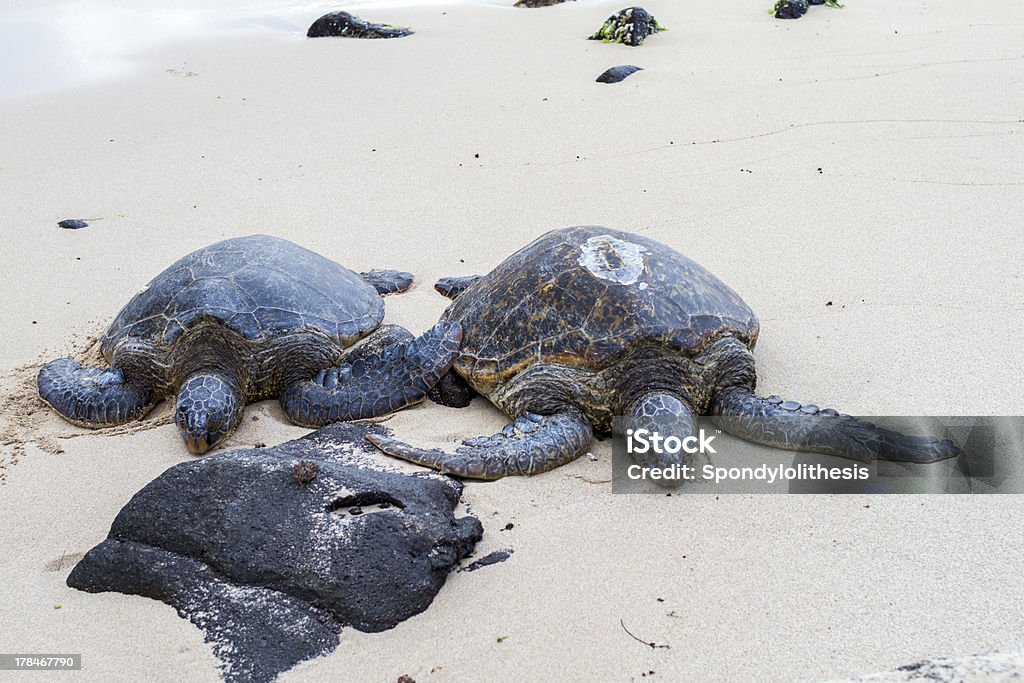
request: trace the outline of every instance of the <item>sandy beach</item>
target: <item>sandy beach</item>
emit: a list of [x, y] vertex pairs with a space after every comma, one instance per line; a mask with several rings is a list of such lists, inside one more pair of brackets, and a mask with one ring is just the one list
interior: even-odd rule
[[[850, 0], [842, 11], [815, 7], [799, 21], [774, 20], [765, 1], [644, 4], [669, 29], [636, 48], [584, 40], [621, 4], [582, 0], [540, 10], [470, 4], [360, 9], [365, 18], [414, 27], [416, 35], [396, 40], [305, 39], [305, 28], [330, 5], [256, 28], [170, 40], [146, 50], [117, 78], [0, 99], [3, 274], [0, 347], [0, 652], [82, 652], [85, 666], [59, 680], [219, 680], [217, 662], [201, 632], [162, 602], [115, 593], [85, 594], [64, 585], [76, 560], [105, 537], [116, 514], [134, 493], [169, 467], [188, 460], [165, 404], [131, 426], [91, 432], [65, 423], [34, 394], [39, 365], [63, 354], [97, 359], [96, 338], [128, 299], [174, 259], [216, 240], [255, 233], [283, 236], [354, 269], [398, 268], [417, 275], [413, 291], [386, 299], [386, 319], [421, 334], [449, 303], [431, 287], [439, 277], [483, 273], [548, 229], [577, 224], [605, 225], [658, 239], [701, 263], [739, 292], [760, 317], [759, 390], [863, 415], [1020, 415], [1024, 216], [1024, 6], [998, 1], [903, 3]], [[1024, 649], [1024, 503], [1018, 496], [747, 496], [611, 494], [611, 446], [595, 441], [592, 455], [538, 477], [467, 483], [463, 500], [485, 525], [476, 556], [511, 547], [510, 560], [478, 571], [452, 574], [430, 609], [381, 634], [345, 629], [334, 654], [298, 665], [279, 680], [393, 681], [590, 680], [818, 681], [854, 677], [922, 659]], [[481, 398], [462, 411], [423, 402], [386, 422], [401, 439], [433, 448], [502, 429], [507, 417]], [[309, 432], [288, 422], [275, 400], [252, 405], [226, 448], [274, 445]], [[617, 85], [594, 83], [599, 73], [619, 63], [645, 68]], [[60, 230], [55, 224], [66, 217], [90, 220], [87, 230]]]

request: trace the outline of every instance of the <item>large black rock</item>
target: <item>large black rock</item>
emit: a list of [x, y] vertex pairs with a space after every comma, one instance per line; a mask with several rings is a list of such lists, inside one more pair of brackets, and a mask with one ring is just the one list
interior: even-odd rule
[[635, 6], [621, 10], [610, 16], [604, 23], [589, 39], [620, 43], [634, 47], [640, 46], [649, 35], [666, 30], [656, 19], [643, 8]]
[[414, 33], [411, 29], [384, 24], [368, 22], [343, 11], [338, 11], [323, 15], [312, 24], [307, 32], [307, 37], [346, 37], [366, 39], [385, 39], [409, 36]]
[[808, 10], [808, 0], [779, 0], [774, 7], [775, 18], [788, 19], [801, 18]]
[[474, 516], [454, 517], [463, 485], [447, 477], [428, 473], [409, 475], [383, 470], [367, 457], [366, 432], [388, 433], [382, 426], [336, 424], [275, 448], [239, 450], [187, 462], [170, 468], [136, 494], [116, 516], [107, 539], [87, 553], [66, 579], [69, 586], [90, 592], [115, 591], [161, 599], [206, 632], [227, 681], [268, 681], [303, 660], [330, 652], [338, 645], [340, 629], [347, 625], [366, 632], [384, 631], [427, 608], [457, 562], [470, 553], [482, 536], [482, 525]]

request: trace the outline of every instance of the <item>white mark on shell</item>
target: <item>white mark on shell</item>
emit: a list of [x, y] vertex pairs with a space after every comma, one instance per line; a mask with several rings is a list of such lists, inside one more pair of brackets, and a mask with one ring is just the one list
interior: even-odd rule
[[644, 254], [650, 253], [640, 245], [618, 239], [609, 235], [600, 235], [589, 238], [581, 248], [582, 254], [578, 263], [596, 277], [604, 280], [627, 285], [636, 283], [644, 272]]

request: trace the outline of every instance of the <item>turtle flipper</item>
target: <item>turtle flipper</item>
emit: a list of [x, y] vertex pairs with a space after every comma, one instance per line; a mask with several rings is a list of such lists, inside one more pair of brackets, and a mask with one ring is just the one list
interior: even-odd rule
[[454, 299], [483, 276], [473, 275], [471, 276], [447, 277], [439, 279], [434, 286], [435, 290], [450, 299]]
[[127, 381], [120, 369], [85, 368], [71, 358], [61, 358], [48, 363], [39, 370], [37, 381], [40, 397], [71, 423], [84, 427], [97, 428], [118, 425], [143, 417], [154, 405], [151, 388]]
[[414, 278], [412, 274], [404, 271], [386, 270], [375, 269], [370, 271], [360, 273], [360, 277], [376, 289], [381, 296], [397, 293], [401, 293], [407, 291], [413, 283]]
[[547, 416], [526, 413], [496, 435], [467, 440], [452, 453], [434, 449], [428, 450], [415, 448], [395, 439], [376, 435], [367, 435], [367, 439], [387, 454], [452, 475], [476, 479], [493, 480], [507, 476], [540, 474], [574, 460], [586, 451], [592, 441], [592, 429], [588, 420], [577, 412], [565, 412]]
[[378, 355], [390, 346], [398, 344], [406, 345], [414, 341], [415, 336], [405, 328], [398, 325], [382, 325], [362, 340], [358, 344], [347, 351], [341, 361], [350, 365], [357, 360], [368, 358], [373, 355]]
[[337, 421], [365, 419], [390, 413], [420, 401], [451, 365], [458, 353], [461, 340], [461, 325], [444, 321], [411, 342], [394, 344], [377, 353], [356, 356], [352, 361], [320, 371], [314, 378], [294, 383], [281, 394], [280, 401], [283, 409], [292, 421], [302, 426], [318, 427]]
[[920, 463], [930, 463], [960, 455], [960, 449], [950, 440], [906, 435], [830, 409], [820, 409], [814, 405], [802, 405], [793, 401], [783, 401], [779, 397], [759, 398], [746, 388], [732, 388], [719, 393], [714, 400], [713, 411], [716, 424], [726, 431], [747, 440], [784, 449], [823, 453], [865, 462], [884, 460]]

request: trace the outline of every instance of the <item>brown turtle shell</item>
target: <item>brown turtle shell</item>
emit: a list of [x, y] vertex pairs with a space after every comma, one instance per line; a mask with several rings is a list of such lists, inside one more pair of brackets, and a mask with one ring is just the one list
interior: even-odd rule
[[254, 347], [299, 331], [320, 330], [342, 347], [347, 347], [379, 325], [384, 315], [384, 304], [376, 290], [355, 273], [318, 254], [286, 240], [261, 234], [225, 240], [188, 254], [162, 272], [124, 306], [102, 337], [101, 350], [109, 362], [119, 346], [142, 349], [157, 356], [171, 352], [179, 340], [197, 327], [212, 323], [236, 334]]
[[738, 294], [706, 269], [672, 249], [647, 237], [601, 227], [581, 226], [552, 230], [519, 250], [460, 294], [441, 317], [463, 325], [462, 350], [453, 367], [478, 391], [485, 394], [536, 362], [559, 363], [595, 372], [603, 370], [640, 346], [654, 344], [692, 357], [729, 334], [753, 348], [759, 329], [757, 318]]

